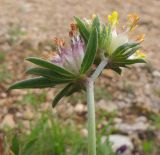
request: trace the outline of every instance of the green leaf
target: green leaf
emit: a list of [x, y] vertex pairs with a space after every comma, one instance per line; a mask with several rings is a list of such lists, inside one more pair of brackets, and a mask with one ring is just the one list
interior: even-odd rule
[[112, 68], [112, 70], [113, 70], [120, 75], [121, 75], [122, 71], [122, 69], [118, 67], [119, 68]]
[[100, 21], [98, 16], [97, 16], [93, 19], [92, 26], [93, 28], [96, 27], [98, 35], [98, 38], [100, 38]]
[[30, 74], [37, 75], [49, 78], [53, 80], [53, 82], [63, 83], [66, 82], [70, 82], [76, 79], [74, 78], [66, 77], [62, 75], [56, 73], [52, 70], [47, 69], [43, 68], [31, 68], [27, 70], [26, 73]]
[[122, 45], [115, 50], [112, 55], [113, 58], [117, 56], [121, 56], [124, 52], [127, 52], [125, 51], [136, 46], [140, 44], [138, 43], [126, 43]]
[[106, 38], [107, 34], [106, 27], [105, 25], [102, 25], [102, 29], [99, 39], [98, 37], [99, 41], [99, 47], [105, 49], [105, 48], [106, 44], [105, 46], [106, 42]]
[[145, 63], [147, 62], [143, 59], [128, 59], [126, 60], [125, 60], [121, 62], [116, 62], [116, 64], [121, 65], [129, 65], [137, 63]]
[[86, 49], [84, 58], [81, 66], [80, 73], [82, 73], [82, 74], [86, 72], [91, 66], [94, 61], [96, 55], [97, 47], [98, 43], [97, 32], [96, 28], [92, 28], [92, 29], [89, 39]]
[[132, 59], [124, 61], [125, 64], [128, 65], [138, 63], [145, 63], [147, 62], [143, 59]]
[[74, 83], [71, 83], [67, 85], [57, 94], [52, 103], [53, 109], [61, 99], [61, 98], [65, 96], [69, 96], [76, 92], [80, 91], [81, 89], [85, 89], [82, 87], [84, 86], [78, 83], [72, 84]]
[[[100, 47], [104, 48], [100, 45], [104, 44], [102, 42], [104, 41], [106, 36], [104, 36], [104, 32], [102, 28], [101, 29], [100, 21], [98, 16], [96, 16], [93, 20], [92, 25], [93, 29], [95, 26], [97, 30], [98, 42], [98, 46], [97, 44], [98, 47], [96, 48], [102, 48]], [[101, 52], [100, 54], [102, 54]], [[106, 30], [105, 31], [106, 33]]]
[[100, 21], [98, 16], [97, 16], [93, 19], [92, 26], [92, 27], [96, 27], [98, 30], [100, 27]]
[[75, 75], [61, 67], [54, 64], [50, 62], [39, 58], [34, 57], [30, 57], [25, 60], [27, 60], [35, 64], [45, 68], [53, 70], [55, 73], [65, 76], [70, 77], [75, 77], [73, 76]]
[[22, 151], [22, 154], [24, 155], [28, 155], [32, 154], [31, 150], [32, 151], [33, 144], [34, 145], [37, 140], [37, 138], [34, 138], [32, 139], [28, 142], [27, 143]]
[[76, 17], [74, 17], [75, 20], [78, 26], [80, 33], [83, 38], [86, 44], [88, 42], [89, 36], [89, 32], [86, 27], [84, 23], [80, 18]]
[[11, 146], [12, 151], [14, 154], [15, 155], [19, 155], [20, 145], [19, 140], [17, 136], [18, 135], [15, 135], [12, 140], [12, 148]]
[[70, 90], [73, 84], [71, 83], [67, 85], [57, 94], [52, 103], [52, 107], [54, 108], [61, 99], [62, 97], [66, 96], [66, 95]]
[[51, 87], [55, 86], [55, 83], [51, 82], [53, 81], [49, 79], [44, 77], [36, 77], [38, 78], [33, 78], [25, 80], [24, 80], [17, 82], [10, 86], [8, 90], [14, 89], [18, 89], [31, 88], [44, 88]]
[[110, 51], [110, 46], [112, 38], [111, 28], [110, 24], [107, 28], [106, 26], [106, 32], [105, 43], [106, 47], [105, 48], [109, 51], [107, 52], [109, 55]]
[[141, 46], [136, 46], [134, 47], [129, 49], [124, 52], [123, 54], [115, 56], [114, 59], [112, 56], [112, 61], [119, 62], [117, 61], [121, 62], [127, 60], [127, 58], [128, 58], [136, 52], [140, 47]]
[[140, 47], [141, 46], [136, 45], [138, 46], [132, 47], [134, 48], [131, 48], [124, 53], [123, 55], [126, 59], [127, 58], [134, 54]]

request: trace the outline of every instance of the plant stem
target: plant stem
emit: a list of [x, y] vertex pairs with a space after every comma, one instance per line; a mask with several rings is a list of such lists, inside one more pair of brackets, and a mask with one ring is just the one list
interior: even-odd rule
[[100, 74], [107, 64], [107, 60], [105, 59], [103, 59], [95, 71], [92, 75], [91, 78], [87, 78], [86, 86], [87, 94], [87, 98], [88, 114], [88, 155], [96, 155], [96, 129], [95, 112], [94, 95], [94, 83], [96, 79]]
[[93, 80], [94, 82], [100, 74], [107, 64], [108, 63], [107, 59], [104, 58], [100, 63], [95, 71], [92, 75], [91, 77]]
[[95, 119], [95, 112], [94, 97], [94, 81], [90, 78], [89, 77], [86, 84], [87, 92], [87, 97], [88, 113], [88, 155], [96, 155], [96, 134]]

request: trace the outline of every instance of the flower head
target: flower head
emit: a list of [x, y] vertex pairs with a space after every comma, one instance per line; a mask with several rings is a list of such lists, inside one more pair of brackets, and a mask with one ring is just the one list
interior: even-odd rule
[[86, 27], [87, 27], [88, 31], [89, 30], [92, 28], [92, 24], [94, 20], [97, 16], [96, 14], [92, 14], [90, 18], [85, 18], [83, 19]]
[[[137, 26], [138, 20], [139, 22], [139, 17], [135, 14], [129, 14], [128, 16], [128, 20], [127, 24], [125, 28], [122, 32], [117, 31], [118, 27], [118, 18], [119, 16], [117, 12], [115, 11], [112, 13], [113, 14], [108, 16], [108, 21], [111, 26], [109, 31], [110, 35], [106, 36], [108, 37], [107, 41], [109, 41], [109, 44], [107, 44], [106, 49], [107, 55], [111, 56], [112, 58], [112, 55], [116, 50], [117, 49], [121, 46], [125, 44], [131, 44], [135, 43], [135, 46], [137, 43], [137, 45], [143, 41], [145, 36], [144, 34], [137, 35], [133, 38], [129, 37], [132, 35], [130, 35]], [[132, 55], [133, 54], [136, 56], [133, 51]], [[145, 56], [141, 57], [142, 58], [145, 58], [143, 57]], [[140, 57], [138, 57], [136, 58], [140, 58]]]
[[136, 57], [138, 58], [145, 59], [146, 57], [146, 55], [142, 52], [139, 50], [138, 49], [135, 53]]
[[126, 28], [123, 32], [119, 33], [117, 31], [118, 26], [117, 28], [118, 19], [119, 15], [118, 14], [115, 10], [111, 15], [108, 16], [108, 20], [111, 26], [111, 30], [110, 43], [109, 47], [107, 47], [107, 49], [110, 56], [117, 48], [126, 43], [139, 43], [143, 41], [145, 36], [144, 34], [138, 35], [135, 37], [135, 39], [129, 37], [130, 35], [129, 33], [133, 31], [137, 26], [137, 22], [139, 21], [139, 17], [135, 14], [129, 14], [128, 17], [128, 22]]
[[121, 69], [120, 67], [126, 67], [129, 65], [136, 63], [144, 63], [145, 61], [144, 59], [146, 58], [142, 52], [139, 52], [140, 46], [140, 42], [141, 44], [144, 39], [145, 35], [143, 34], [138, 35], [134, 36], [133, 33], [136, 28], [138, 24], [139, 18], [139, 16], [135, 14], [129, 14], [126, 26], [122, 26], [123, 28], [124, 29], [120, 29], [119, 19], [119, 15], [117, 11], [113, 11], [111, 15], [108, 15], [108, 23], [101, 23], [97, 15], [96, 17], [95, 14], [92, 19], [79, 22], [79, 20], [77, 23], [79, 27], [81, 36], [86, 40], [89, 38], [87, 37], [90, 32], [91, 25], [93, 25], [97, 28], [98, 32], [98, 51], [99, 51], [96, 62], [101, 59], [101, 58], [106, 57], [109, 61], [110, 62], [107, 68], [110, 68], [116, 71], [116, 72], [120, 73]]
[[139, 34], [141, 35], [137, 35], [135, 38], [135, 42], [136, 41], [141, 43], [143, 40], [144, 42], [145, 34]]
[[129, 14], [128, 17], [128, 26], [130, 27], [130, 31], [134, 31], [137, 26], [137, 24], [139, 20], [139, 16], [135, 14]]
[[108, 19], [109, 23], [112, 27], [115, 27], [118, 23], [118, 19], [119, 17], [118, 12], [114, 11], [111, 15], [108, 15]]
[[144, 63], [146, 58], [145, 54], [140, 51], [140, 44], [144, 39], [145, 35], [143, 34], [138, 35], [132, 38], [129, 36], [133, 36], [133, 34], [131, 35], [137, 26], [138, 20], [139, 22], [139, 17], [135, 14], [129, 14], [128, 16], [128, 20], [127, 24], [125, 28], [122, 32], [117, 31], [118, 27], [117, 25], [118, 19], [118, 13], [114, 13], [113, 11], [112, 15], [109, 16], [109, 23], [111, 23], [110, 34], [109, 38], [105, 40], [109, 41], [108, 45], [107, 43], [105, 54], [109, 57], [111, 63], [110, 64], [110, 68], [119, 73], [121, 73], [121, 67], [126, 67], [129, 65], [136, 63]]
[[82, 39], [81, 39], [79, 34], [77, 30], [77, 26], [75, 24], [71, 24], [71, 31], [69, 32], [70, 40], [70, 47], [68, 48], [64, 46], [65, 44], [63, 40], [61, 39], [55, 38], [55, 43], [57, 46], [57, 52], [53, 52], [52, 56], [51, 54], [49, 60], [53, 63], [62, 67], [63, 67], [68, 70], [76, 74], [78, 74], [80, 70], [81, 65], [84, 57], [84, 53], [85, 45]]

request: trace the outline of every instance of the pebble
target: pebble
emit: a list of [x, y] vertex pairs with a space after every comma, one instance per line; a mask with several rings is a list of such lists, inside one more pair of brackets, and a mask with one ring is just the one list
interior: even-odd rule
[[[134, 148], [134, 146], [130, 138], [127, 136], [122, 135], [118, 134], [114, 134], [112, 135], [111, 135], [108, 137], [110, 142], [111, 142], [113, 151], [116, 152], [122, 151], [121, 155], [132, 155], [132, 152]], [[106, 143], [105, 142], [107, 138], [106, 136], [103, 136], [101, 140], [102, 140], [102, 143]]]
[[87, 110], [86, 106], [80, 103], [79, 103], [75, 106], [74, 110], [75, 108], [75, 113], [76, 111], [79, 115], [80, 114], [87, 111]]
[[23, 116], [24, 118], [29, 120], [33, 118], [34, 117], [34, 113], [32, 112], [30, 108], [28, 108], [24, 111]]
[[87, 137], [88, 135], [88, 130], [84, 128], [85, 129], [81, 129], [80, 133], [83, 137]]
[[155, 71], [152, 72], [153, 76], [156, 77], [160, 77], [160, 71], [155, 70]]
[[146, 131], [148, 129], [149, 125], [148, 123], [144, 122], [135, 122], [134, 124], [124, 123], [117, 123], [115, 126], [116, 129], [124, 133], [129, 133], [139, 131]]
[[6, 98], [7, 96], [7, 94], [5, 93], [1, 93], [0, 95], [2, 98]]
[[2, 128], [6, 127], [15, 128], [16, 126], [13, 116], [14, 115], [8, 114], [3, 118], [1, 125], [0, 125]]
[[101, 101], [100, 99], [100, 101], [96, 103], [96, 108], [100, 110], [103, 110], [108, 112], [112, 112], [118, 109], [116, 105], [109, 101], [110, 102], [106, 102], [106, 101], [102, 99]]
[[30, 129], [30, 121], [26, 120], [28, 121], [24, 120], [23, 123], [25, 129]]

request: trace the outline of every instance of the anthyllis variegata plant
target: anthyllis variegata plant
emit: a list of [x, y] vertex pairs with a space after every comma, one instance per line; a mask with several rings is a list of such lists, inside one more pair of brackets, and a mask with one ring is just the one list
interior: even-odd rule
[[139, 21], [139, 17], [135, 14], [129, 14], [128, 19], [126, 25], [120, 28], [118, 19], [119, 17], [118, 13], [115, 11], [110, 15], [108, 17], [108, 22], [104, 23], [100, 21], [98, 15], [93, 15], [91, 19], [81, 19], [77, 17], [74, 17], [74, 22], [71, 26], [71, 31], [69, 32], [70, 40], [70, 46], [68, 47], [65, 46], [65, 42], [61, 39], [55, 38], [55, 43], [57, 46], [57, 52], [53, 52], [48, 55], [46, 59], [43, 59], [34, 57], [30, 57], [26, 59], [38, 67], [28, 69], [25, 73], [36, 75], [37, 77], [21, 81], [11, 85], [9, 89], [39, 88], [43, 88], [54, 87], [58, 85], [64, 85], [64, 87], [55, 97], [52, 104], [54, 108], [62, 97], [71, 95], [74, 93], [82, 90], [86, 92], [87, 96], [88, 114], [88, 155], [96, 155], [96, 142], [95, 119], [94, 92], [94, 83], [97, 78], [101, 73], [103, 69], [111, 69], [121, 75], [122, 68], [129, 68], [130, 65], [137, 63], [145, 63], [145, 55], [140, 50], [141, 46], [140, 45], [144, 38], [144, 34], [139, 35], [135, 36], [133, 34], [137, 26], [137, 22]]

